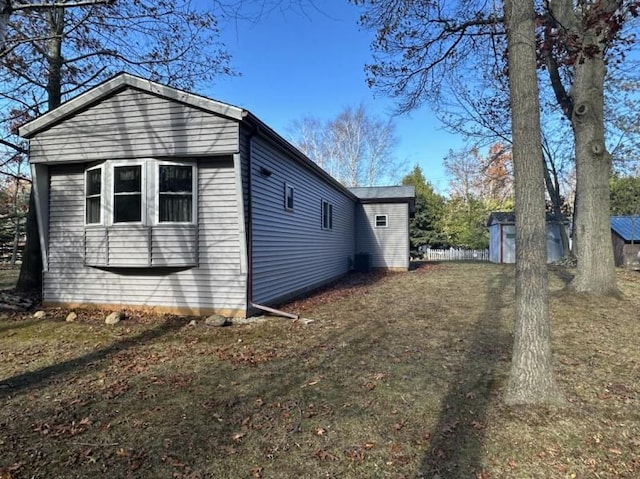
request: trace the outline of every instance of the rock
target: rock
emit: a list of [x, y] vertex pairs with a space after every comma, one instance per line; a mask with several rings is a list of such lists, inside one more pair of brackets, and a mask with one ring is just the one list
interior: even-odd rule
[[77, 314], [74, 312], [70, 312], [67, 316], [65, 320], [67, 322], [74, 322], [77, 318]]
[[214, 314], [206, 318], [204, 322], [206, 325], [219, 327], [226, 326], [230, 324], [228, 318], [218, 315]]
[[33, 314], [33, 318], [36, 319], [43, 319], [46, 315], [45, 311], [39, 310]]
[[196, 320], [191, 320], [188, 324], [188, 326], [196, 326], [197, 324]]
[[124, 319], [125, 315], [123, 311], [115, 311], [108, 315], [105, 320], [105, 324], [113, 325], [118, 323], [122, 320]]

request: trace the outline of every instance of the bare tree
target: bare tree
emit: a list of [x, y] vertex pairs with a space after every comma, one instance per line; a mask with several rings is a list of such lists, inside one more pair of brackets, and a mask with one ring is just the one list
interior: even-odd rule
[[391, 120], [377, 118], [369, 114], [364, 105], [354, 107], [347, 107], [333, 119], [325, 122], [313, 117], [308, 117], [293, 123], [289, 130], [292, 143], [315, 162], [346, 186], [370, 186], [391, 182], [398, 169], [398, 163], [394, 156], [394, 150], [397, 143], [394, 124]]
[[465, 148], [459, 151], [450, 151], [444, 159], [444, 167], [450, 178], [449, 187], [451, 196], [459, 196], [468, 199], [472, 197], [487, 201], [499, 208], [506, 206], [513, 197], [513, 178], [511, 152], [511, 146], [500, 143], [494, 143], [488, 149], [487, 153], [484, 157], [477, 147]]

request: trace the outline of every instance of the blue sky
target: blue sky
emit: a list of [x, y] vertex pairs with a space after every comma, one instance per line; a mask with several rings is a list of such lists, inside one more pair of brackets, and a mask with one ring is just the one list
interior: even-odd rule
[[[371, 61], [370, 44], [372, 33], [361, 29], [357, 24], [359, 10], [345, 0], [324, 0], [317, 3], [322, 12], [311, 7], [301, 8], [299, 4], [288, 10], [271, 12], [256, 22], [239, 21], [220, 24], [223, 41], [232, 57], [232, 65], [242, 76], [221, 79], [203, 94], [247, 109], [285, 137], [292, 121], [309, 115], [326, 120], [334, 117], [345, 107], [364, 103], [372, 115], [385, 116], [393, 113], [394, 101], [369, 89], [365, 82], [364, 64]], [[400, 140], [396, 152], [407, 173], [416, 163], [421, 166], [428, 180], [441, 192], [446, 192], [447, 183], [442, 166], [442, 159], [450, 149], [459, 149], [462, 145], [461, 139], [445, 132], [427, 106], [412, 113], [394, 118]]]

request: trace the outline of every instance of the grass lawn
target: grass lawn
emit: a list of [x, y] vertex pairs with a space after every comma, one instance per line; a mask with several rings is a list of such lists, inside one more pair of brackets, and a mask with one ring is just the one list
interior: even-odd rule
[[189, 318], [132, 314], [130, 319], [111, 327], [102, 324], [103, 312], [80, 311], [76, 323], [63, 322], [68, 311], [49, 310], [49, 319], [35, 320], [15, 315], [0, 320], [0, 478], [419, 478], [640, 478], [640, 317], [640, 273], [619, 271], [623, 299], [594, 298], [564, 291], [567, 270], [552, 269], [552, 323], [556, 373], [567, 400], [564, 408], [507, 408], [501, 401], [509, 370], [514, 299], [514, 269], [506, 265], [459, 263], [455, 264], [426, 264], [408, 273], [350, 277], [334, 288], [282, 307], [315, 320], [309, 324], [279, 318], [228, 327], [188, 326]]

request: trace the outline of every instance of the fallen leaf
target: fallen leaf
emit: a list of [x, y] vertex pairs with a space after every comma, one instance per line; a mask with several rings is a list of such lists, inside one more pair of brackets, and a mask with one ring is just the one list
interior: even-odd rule
[[404, 423], [398, 422], [399, 423], [395, 423], [392, 427], [395, 431], [399, 431], [400, 430], [404, 427]]
[[130, 456], [129, 452], [128, 452], [123, 448], [121, 448], [116, 451], [116, 456], [121, 457], [126, 457]]
[[255, 467], [250, 470], [251, 477], [258, 479], [262, 478], [262, 474], [263, 468], [261, 467]]
[[470, 423], [472, 428], [476, 430], [480, 430], [484, 429], [484, 425], [481, 423], [477, 421], [473, 421]]
[[321, 460], [337, 461], [338, 459], [337, 457], [326, 450], [322, 449], [317, 451], [316, 451], [313, 456], [318, 459]]

